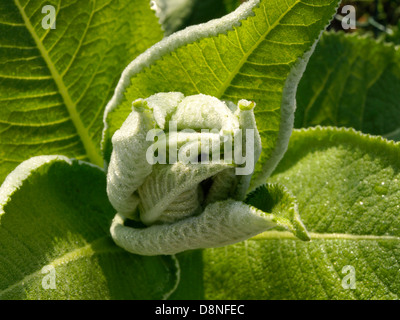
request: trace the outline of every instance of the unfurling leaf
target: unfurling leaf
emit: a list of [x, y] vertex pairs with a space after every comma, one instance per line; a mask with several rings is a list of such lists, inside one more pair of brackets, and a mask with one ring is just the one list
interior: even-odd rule
[[[301, 223], [296, 209], [290, 206], [283, 210], [262, 211], [242, 202], [248, 190], [252, 173], [261, 151], [261, 143], [255, 122], [253, 111], [255, 103], [240, 99], [238, 106], [206, 95], [197, 95], [185, 97], [179, 93], [159, 93], [146, 99], [133, 102], [133, 110], [122, 126], [113, 136], [113, 150], [107, 176], [107, 188], [109, 199], [119, 213], [114, 219], [111, 229], [111, 233], [116, 243], [130, 252], [145, 255], [174, 254], [186, 250], [221, 246], [241, 241], [276, 226], [282, 226], [298, 235], [303, 239], [307, 239], [305, 228]], [[125, 226], [124, 221], [126, 217], [139, 220], [148, 227]], [[151, 127], [157, 132], [157, 147], [153, 148], [147, 138]], [[274, 192], [277, 197], [272, 200], [276, 206], [284, 197]], [[158, 150], [156, 159], [149, 158], [149, 151]], [[167, 134], [160, 129], [169, 129]]]
[[137, 99], [148, 97], [160, 92], [181, 92], [186, 96], [198, 94], [205, 94], [237, 104], [241, 98], [256, 103], [255, 117], [262, 142], [262, 152], [251, 181], [252, 189], [264, 183], [266, 178], [270, 175], [285, 152], [292, 128], [296, 89], [314, 45], [322, 30], [334, 14], [338, 1], [334, 0], [315, 1], [311, 0], [300, 1], [296, 0], [285, 1], [249, 0], [233, 12], [220, 19], [214, 20], [201, 25], [189, 27], [165, 38], [138, 57], [124, 70], [113, 97], [108, 104], [104, 116], [104, 124], [102, 148], [106, 162], [110, 160], [112, 149], [111, 138], [131, 112], [131, 103]]

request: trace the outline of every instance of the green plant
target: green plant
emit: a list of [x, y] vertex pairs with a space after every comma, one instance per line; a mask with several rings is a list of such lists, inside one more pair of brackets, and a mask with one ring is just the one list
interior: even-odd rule
[[[170, 36], [165, 37], [148, 1], [83, 2], [51, 3], [57, 11], [56, 30], [41, 27], [43, 3], [15, 0], [0, 4], [0, 49], [1, 53], [0, 96], [0, 179], [4, 181], [0, 189], [0, 299], [398, 299], [400, 293], [399, 262], [400, 162], [399, 127], [398, 85], [400, 76], [398, 47], [364, 36], [322, 33], [339, 5], [337, 0], [246, 1], [218, 1], [218, 14], [198, 16], [192, 11], [179, 18], [179, 24], [157, 12]], [[196, 142], [200, 129], [215, 127], [226, 133], [245, 128], [255, 129], [254, 171], [252, 175], [236, 176], [231, 172], [241, 164], [199, 164], [191, 166], [149, 165], [145, 162], [146, 134], [151, 128], [163, 129], [171, 118], [193, 132], [175, 135], [180, 147]], [[223, 14], [220, 19], [178, 31], [174, 30]], [[186, 217], [187, 206], [196, 208], [196, 217]], [[196, 197], [201, 188], [211, 193]], [[190, 191], [190, 197], [182, 198], [182, 191]], [[184, 99], [193, 99], [184, 108]], [[209, 109], [211, 99], [216, 107]], [[192, 9], [199, 5], [192, 0]]]

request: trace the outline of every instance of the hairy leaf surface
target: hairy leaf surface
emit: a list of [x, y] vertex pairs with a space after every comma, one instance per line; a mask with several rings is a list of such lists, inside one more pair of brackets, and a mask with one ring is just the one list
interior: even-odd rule
[[[174, 289], [178, 280], [178, 266], [175, 259], [169, 256], [145, 257], [130, 254], [115, 245], [109, 233], [110, 222], [115, 213], [107, 198], [105, 190], [105, 173], [100, 169], [90, 164], [58, 156], [39, 156], [24, 162], [9, 175], [0, 189], [0, 299], [158, 299], [167, 298]], [[51, 282], [54, 278], [54, 288]]]
[[[379, 137], [367, 136], [351, 130], [328, 128], [316, 128], [293, 132], [288, 151], [270, 180], [285, 185], [297, 198], [302, 219], [311, 236], [311, 242], [296, 241], [289, 233], [267, 232], [245, 242], [221, 249], [207, 249], [203, 253], [205, 295], [209, 298], [260, 299], [398, 299], [400, 294], [399, 264], [400, 258], [400, 228], [399, 224], [400, 204], [400, 145]], [[354, 288], [349, 287], [353, 282]]]
[[254, 180], [259, 182], [273, 170], [286, 148], [293, 124], [294, 101], [297, 84], [308, 59], [308, 54], [316, 39], [333, 14], [338, 1], [332, 0], [315, 1], [307, 0], [303, 1], [293, 0], [281, 2], [261, 0], [251, 0], [244, 3], [232, 13], [220, 19], [211, 21], [203, 25], [189, 27], [166, 38], [148, 50], [132, 62], [125, 70], [112, 99], [107, 106], [105, 114], [105, 129], [103, 133], [103, 149], [106, 161], [109, 160], [112, 146], [110, 140], [114, 132], [119, 128], [130, 112], [132, 101], [138, 98], [145, 98], [155, 93], [175, 91], [190, 95], [201, 93], [206, 94], [237, 103], [241, 99], [254, 100], [257, 105], [255, 111], [258, 129], [262, 138], [263, 152], [256, 168], [256, 175]]
[[306, 70], [299, 84], [297, 95], [297, 108], [295, 116], [295, 127], [299, 128], [320, 125], [351, 127], [366, 133], [381, 135], [389, 139], [400, 140], [400, 49], [391, 44], [377, 41], [367, 36], [347, 35], [340, 33], [324, 33], [308, 63]]
[[[100, 142], [104, 107], [111, 96], [121, 72], [131, 60], [151, 45], [162, 38], [162, 32], [152, 11], [148, 1], [137, 0], [99, 1], [41, 1], [12, 0], [1, 1], [0, 8], [0, 183], [7, 174], [21, 162], [33, 156], [48, 154], [63, 154], [70, 157], [88, 160], [98, 165], [103, 165], [100, 150]], [[48, 11], [41, 12], [45, 4], [54, 6], [56, 13], [55, 29], [43, 29], [42, 20], [46, 23]]]

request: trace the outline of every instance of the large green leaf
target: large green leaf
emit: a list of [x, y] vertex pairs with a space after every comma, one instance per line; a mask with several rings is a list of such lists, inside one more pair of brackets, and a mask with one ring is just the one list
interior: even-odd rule
[[189, 95], [201, 93], [236, 102], [240, 99], [254, 100], [258, 104], [255, 110], [257, 125], [263, 142], [263, 152], [256, 168], [256, 178], [253, 185], [263, 182], [263, 178], [271, 172], [285, 151], [292, 127], [297, 84], [310, 54], [310, 50], [322, 30], [334, 13], [337, 0], [304, 1], [294, 0], [285, 1], [249, 0], [232, 13], [218, 20], [214, 20], [202, 25], [189, 27], [166, 38], [137, 58], [125, 69], [112, 100], [107, 105], [105, 115], [105, 129], [103, 133], [103, 149], [106, 161], [110, 156], [112, 147], [110, 140], [113, 134], [122, 124], [130, 112], [132, 101], [138, 98], [145, 98], [157, 92], [177, 91]]
[[369, 37], [330, 32], [323, 35], [310, 59], [303, 77], [299, 84], [297, 95], [297, 108], [295, 116], [295, 127], [305, 127], [317, 125], [327, 125], [351, 127], [369, 134], [382, 135], [390, 139], [400, 140], [400, 49], [393, 45], [376, 41]]
[[[300, 242], [287, 233], [273, 231], [264, 233], [248, 241], [220, 249], [208, 249], [203, 252], [204, 285], [207, 298], [271, 299], [400, 299], [400, 262], [400, 144], [387, 141], [380, 137], [367, 136], [348, 129], [316, 128], [293, 132], [288, 150], [271, 179], [285, 185], [297, 198], [302, 219], [311, 236], [311, 242]], [[349, 288], [351, 275], [354, 279], [355, 289]]]
[[[162, 32], [148, 1], [139, 0], [97, 1], [47, 1], [9, 0], [0, 3], [0, 183], [7, 174], [21, 162], [35, 155], [50, 154], [60, 154], [87, 160], [99, 165], [103, 164], [100, 149], [103, 111], [106, 103], [110, 98], [123, 68], [135, 57], [162, 37]], [[42, 8], [46, 5], [53, 5], [56, 10], [56, 29], [46, 29], [42, 28], [42, 18], [47, 22], [46, 13], [42, 13]]]
[[[33, 158], [20, 164], [7, 178], [0, 189], [0, 299], [156, 299], [167, 298], [177, 285], [178, 277], [176, 260], [170, 256], [147, 257], [132, 255], [115, 245], [109, 234], [109, 227], [115, 212], [108, 201], [105, 190], [106, 181], [104, 172], [93, 165], [59, 156], [43, 156]], [[50, 272], [54, 272], [55, 288], [48, 287], [52, 285]]]

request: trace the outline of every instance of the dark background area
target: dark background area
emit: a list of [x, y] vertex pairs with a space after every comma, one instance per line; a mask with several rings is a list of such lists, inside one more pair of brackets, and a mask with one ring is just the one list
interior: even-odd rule
[[[332, 22], [328, 29], [337, 31], [342, 30], [345, 32], [356, 32], [362, 34], [369, 33], [377, 38], [381, 38], [386, 41], [400, 44], [399, 20], [400, 16], [400, 0], [377, 0], [357, 1], [345, 0], [338, 9], [337, 16]], [[351, 5], [355, 7], [356, 11], [357, 29], [353, 29], [343, 30], [340, 19], [342, 7], [346, 5]]]

